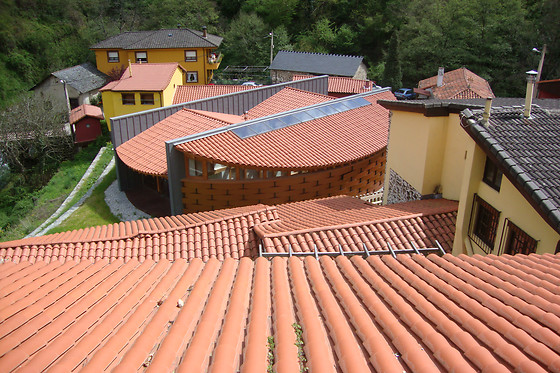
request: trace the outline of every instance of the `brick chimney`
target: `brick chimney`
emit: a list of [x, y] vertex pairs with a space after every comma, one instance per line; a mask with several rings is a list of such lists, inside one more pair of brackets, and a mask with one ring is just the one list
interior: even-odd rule
[[444, 67], [440, 67], [438, 68], [437, 83], [437, 87], [441, 87], [443, 85]]
[[524, 116], [525, 118], [529, 118], [531, 114], [531, 109], [533, 97], [533, 92], [536, 79], [538, 73], [536, 71], [532, 70], [527, 72], [526, 71], [527, 77], [527, 81], [526, 96], [525, 101]]
[[205, 38], [207, 38], [207, 26], [203, 26], [202, 29], [203, 35], [201, 35]]

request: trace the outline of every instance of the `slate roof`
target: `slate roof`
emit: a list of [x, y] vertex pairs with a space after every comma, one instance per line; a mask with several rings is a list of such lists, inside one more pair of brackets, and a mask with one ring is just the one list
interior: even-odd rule
[[[328, 76], [328, 93], [337, 93], [354, 94], [367, 92], [371, 90], [376, 87], [375, 83], [373, 81], [356, 79], [346, 77]], [[309, 75], [294, 75], [291, 80], [299, 80], [306, 79], [310, 77]]]
[[[187, 71], [176, 62], [171, 63], [135, 63], [126, 68], [120, 79], [110, 82], [99, 91], [162, 91], [169, 85], [174, 74], [178, 68], [184, 71]], [[132, 76], [129, 74], [132, 69]]]
[[94, 65], [88, 62], [51, 73], [52, 75], [59, 79], [66, 81], [68, 85], [72, 87], [81, 93], [89, 92], [103, 87], [108, 80], [108, 76], [98, 70]]
[[467, 132], [486, 153], [497, 162], [498, 166], [504, 174], [553, 228], [560, 233], [560, 112], [545, 110], [533, 104], [530, 118], [523, 118], [523, 107], [493, 107], [487, 127], [481, 124], [482, 116], [482, 110], [465, 111], [461, 114], [463, 126]]
[[93, 105], [84, 104], [75, 108], [70, 112], [69, 121], [70, 124], [74, 124], [87, 116], [99, 119], [103, 119], [104, 117], [101, 108]]
[[111, 37], [92, 46], [91, 49], [124, 49], [128, 50], [180, 48], [218, 48], [224, 38], [215, 35], [209, 34], [204, 39], [202, 31], [185, 28], [180, 29], [166, 29], [145, 31], [125, 32]]
[[269, 366], [280, 372], [295, 372], [308, 369], [315, 372], [435, 372], [444, 371], [467, 372], [483, 371], [494, 372], [556, 372], [560, 370], [560, 296], [557, 283], [560, 272], [560, 255], [473, 256], [418, 255], [354, 257], [290, 258], [225, 260], [161, 261], [100, 261], [19, 263], [7, 262], [0, 264], [0, 363], [4, 371], [42, 371], [48, 369], [56, 372], [118, 370], [246, 372], [265, 372]]
[[442, 200], [424, 200], [382, 207], [369, 204], [363, 200], [347, 196], [338, 196], [277, 206], [257, 205], [238, 208], [132, 221], [0, 243], [0, 258], [11, 262], [30, 261], [61, 262], [81, 260], [97, 261], [105, 259], [111, 261], [118, 260], [129, 261], [193, 259], [198, 258], [207, 261], [211, 258], [219, 259], [249, 257], [254, 258], [259, 255], [259, 243], [264, 243], [263, 253], [288, 253], [290, 243], [294, 252], [314, 252], [313, 244], [317, 244], [319, 252], [340, 253], [340, 246], [344, 252], [363, 251], [363, 244], [370, 251], [388, 250], [388, 243], [396, 250], [411, 250], [411, 241], [419, 248], [435, 248], [437, 239], [446, 251], [450, 251], [453, 241], [457, 208], [457, 202]]
[[442, 86], [437, 87], [437, 75], [423, 80], [419, 81], [418, 88], [424, 90], [431, 89], [433, 98], [438, 99], [466, 99], [495, 97], [488, 82], [484, 79], [463, 67], [458, 69], [444, 73]]
[[307, 73], [354, 77], [364, 57], [358, 56], [340, 55], [287, 51], [279, 51], [270, 66], [270, 70], [276, 70], [300, 72]]
[[181, 86], [177, 86], [173, 100], [173, 104], [179, 104], [192, 101], [233, 93], [255, 88], [254, 86], [232, 85], [182, 85]]

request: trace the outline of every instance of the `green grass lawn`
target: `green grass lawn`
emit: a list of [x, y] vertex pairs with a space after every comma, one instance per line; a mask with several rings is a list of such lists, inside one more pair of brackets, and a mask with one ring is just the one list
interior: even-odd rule
[[94, 190], [91, 196], [70, 216], [58, 226], [49, 231], [48, 234], [73, 230], [75, 230], [92, 226], [110, 224], [120, 222], [120, 220], [111, 213], [109, 208], [104, 201], [104, 192], [116, 178], [116, 172], [114, 168]]

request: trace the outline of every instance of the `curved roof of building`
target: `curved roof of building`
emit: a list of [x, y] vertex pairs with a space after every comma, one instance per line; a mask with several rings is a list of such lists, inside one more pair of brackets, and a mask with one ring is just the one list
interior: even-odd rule
[[[241, 116], [195, 110], [184, 109], [161, 121], [148, 129], [117, 147], [116, 151], [122, 161], [129, 167], [141, 173], [162, 176], [167, 174], [167, 164], [165, 142], [171, 140], [227, 126], [232, 124], [241, 122], [245, 119]], [[247, 111], [246, 118], [256, 118], [332, 100], [327, 96], [292, 88], [286, 88]]]
[[0, 259], [12, 261], [55, 261], [92, 260], [158, 260], [166, 258], [170, 260], [199, 258], [206, 261], [210, 258], [239, 258], [244, 256], [255, 257], [259, 254], [258, 243], [264, 243], [264, 253], [288, 253], [290, 243], [294, 252], [313, 252], [316, 243], [322, 252], [340, 252], [340, 245], [344, 252], [362, 250], [365, 243], [368, 250], [387, 250], [389, 244], [396, 250], [411, 250], [410, 240], [419, 248], [434, 248], [436, 238], [446, 251], [450, 251], [453, 241], [457, 203], [445, 200], [417, 201], [383, 207], [372, 205], [360, 199], [347, 196], [337, 196], [328, 198], [275, 206], [257, 205], [238, 208], [126, 222], [0, 243]]
[[437, 75], [420, 81], [418, 84], [418, 89], [431, 89], [433, 98], [438, 99], [469, 99], [495, 97], [488, 82], [484, 79], [464, 67], [444, 73], [443, 80], [443, 86], [437, 87]]
[[214, 135], [189, 141], [176, 145], [176, 149], [192, 155], [210, 159], [223, 164], [238, 165], [249, 168], [298, 169], [316, 169], [344, 164], [364, 158], [385, 148], [387, 143], [389, 117], [388, 110], [377, 104], [377, 99], [390, 99], [395, 98], [390, 91], [379, 91], [362, 97], [371, 104], [357, 108], [264, 133], [246, 138], [240, 138], [232, 131], [223, 131]]
[[181, 85], [177, 86], [173, 100], [173, 104], [178, 104], [216, 96], [244, 91], [249, 89], [258, 88], [254, 86], [232, 85]]
[[560, 362], [560, 299], [557, 282], [560, 272], [560, 255], [485, 256], [431, 256], [415, 255], [354, 257], [290, 258], [225, 260], [161, 261], [98, 262], [0, 263], [0, 318], [0, 363], [4, 371], [70, 371], [135, 370], [204, 372], [265, 372], [269, 368], [282, 372], [312, 371], [319, 372], [431, 372], [448, 371], [463, 372], [558, 371]]

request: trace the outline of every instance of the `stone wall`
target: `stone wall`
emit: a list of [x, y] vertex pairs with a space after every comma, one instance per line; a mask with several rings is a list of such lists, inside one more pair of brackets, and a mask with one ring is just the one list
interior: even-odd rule
[[404, 202], [415, 200], [419, 200], [421, 197], [421, 193], [416, 190], [397, 173], [394, 170], [390, 169], [389, 178], [389, 185], [387, 197], [387, 204], [399, 203]]

